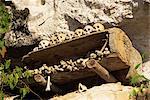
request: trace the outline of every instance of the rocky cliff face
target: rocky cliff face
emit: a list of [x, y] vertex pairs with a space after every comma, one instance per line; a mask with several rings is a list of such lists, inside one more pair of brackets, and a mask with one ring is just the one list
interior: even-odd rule
[[30, 35], [31, 40], [27, 39], [29, 41], [25, 41], [25, 36], [21, 37], [20, 35], [19, 38], [24, 38], [21, 44], [18, 40], [17, 36], [15, 37], [16, 33], [14, 36], [11, 36], [12, 32], [6, 34], [6, 42], [8, 46], [17, 46], [33, 44], [33, 39], [40, 37], [39, 41], [46, 37], [49, 37], [49, 34], [53, 34], [52, 33], [61, 31], [69, 33], [69, 32], [73, 31], [78, 28], [88, 24], [97, 22], [106, 23], [116, 24], [122, 21], [123, 18], [133, 18], [132, 12], [132, 8], [137, 4], [131, 0], [84, 0], [12, 0], [18, 10], [22, 10], [26, 8], [28, 8], [30, 13], [29, 16], [28, 23], [27, 21], [29, 31], [31, 36]]
[[149, 0], [143, 0], [148, 3], [143, 3], [143, 1], [141, 0], [135, 0], [138, 2], [133, 2], [133, 0], [12, 0], [18, 10], [22, 10], [26, 8], [28, 8], [30, 13], [27, 20], [27, 26], [29, 31], [29, 35], [26, 34], [22, 34], [22, 32], [16, 33], [12, 31], [6, 34], [5, 38], [7, 47], [8, 46], [14, 46], [19, 47], [23, 45], [31, 45], [37, 43], [42, 40], [45, 39], [49, 38], [49, 35], [56, 32], [62, 32], [69, 33], [73, 31], [78, 28], [82, 28], [86, 25], [92, 23], [99, 22], [104, 23], [108, 23], [112, 25], [118, 25], [126, 32], [127, 32], [132, 41], [136, 48], [143, 52], [147, 55], [147, 60], [150, 57], [148, 53], [150, 52], [149, 37], [150, 32], [149, 28], [150, 24], [148, 20], [149, 20]]

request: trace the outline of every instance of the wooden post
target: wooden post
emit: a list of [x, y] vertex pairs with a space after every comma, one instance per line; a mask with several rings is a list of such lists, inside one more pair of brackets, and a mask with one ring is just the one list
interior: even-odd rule
[[114, 76], [113, 76], [103, 67], [95, 60], [94, 59], [90, 59], [90, 60], [86, 62], [86, 64], [88, 68], [92, 68], [98, 75], [106, 81], [109, 82], [117, 82], [117, 81]]

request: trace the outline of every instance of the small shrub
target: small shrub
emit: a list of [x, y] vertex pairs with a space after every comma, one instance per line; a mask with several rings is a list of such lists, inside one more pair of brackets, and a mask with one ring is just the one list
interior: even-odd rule
[[8, 31], [9, 29], [10, 24], [11, 20], [10, 14], [9, 14], [7, 9], [6, 9], [4, 5], [0, 0], [0, 31], [1, 35], [0, 33], [1, 36], [3, 32], [4, 33]]

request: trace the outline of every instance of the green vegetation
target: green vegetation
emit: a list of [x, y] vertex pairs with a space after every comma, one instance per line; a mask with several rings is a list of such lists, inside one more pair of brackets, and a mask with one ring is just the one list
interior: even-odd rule
[[6, 32], [10, 29], [9, 28], [11, 20], [9, 19], [11, 19], [10, 15], [7, 10], [3, 4], [3, 3], [0, 2], [0, 32], [1, 34]]
[[[130, 95], [131, 99], [132, 97], [136, 98], [138, 96], [145, 95], [146, 97], [145, 93], [146, 95], [146, 91], [144, 91], [150, 88], [149, 85], [150, 80], [144, 77], [144, 75], [141, 75], [137, 73], [137, 74], [134, 75], [130, 80], [130, 84], [134, 86], [134, 87], [131, 92]], [[141, 64], [137, 64], [135, 67], [135, 69], [137, 69], [141, 67]], [[137, 87], [138, 86], [140, 87]]]
[[15, 67], [13, 70], [10, 65], [11, 65], [11, 60], [6, 60], [3, 65], [1, 62], [0, 69], [1, 80], [0, 89], [1, 87], [0, 95], [1, 95], [5, 94], [3, 92], [4, 87], [9, 86], [11, 90], [15, 90], [13, 89], [17, 88], [21, 91], [19, 91], [21, 95], [21, 100], [24, 96], [25, 97], [26, 94], [30, 92], [30, 89], [29, 88], [22, 79], [23, 78], [28, 78], [32, 76], [32, 75], [28, 70], [24, 72], [23, 73], [23, 69], [21, 67], [15, 66]]
[[[141, 75], [137, 73], [137, 74], [134, 75], [130, 80], [131, 85], [135, 85], [134, 86], [142, 81], [149, 82], [150, 80], [144, 77], [144, 75]], [[141, 67], [141, 62], [139, 65], [138, 63], [135, 67], [135, 69], [137, 69]]]
[[33, 76], [32, 75], [31, 71], [27, 70], [22, 70], [24, 69], [20, 66], [14, 66], [16, 67], [11, 66], [11, 60], [7, 60], [5, 57], [5, 53], [7, 52], [7, 48], [6, 50], [4, 39], [3, 39], [5, 34], [4, 33], [8, 32], [10, 27], [11, 21], [11, 16], [8, 12], [8, 11], [2, 2], [0, 0], [0, 100], [4, 100], [5, 92], [9, 92], [5, 90], [7, 89], [5, 88], [9, 89], [8, 88], [14, 91], [18, 94], [20, 94], [20, 99], [23, 99], [26, 95], [27, 94], [30, 92], [31, 92], [37, 96], [41, 99], [40, 96], [30, 89], [28, 85], [23, 81], [26, 80], [28, 81], [29, 78]]
[[0, 57], [1, 55], [0, 60], [1, 60], [0, 67], [0, 100], [4, 100], [5, 90], [6, 87], [8, 87], [12, 90], [19, 89], [19, 91], [18, 91], [20, 94], [21, 99], [22, 99], [26, 96], [25, 95], [29, 93], [31, 89], [29, 87], [22, 79], [28, 78], [27, 79], [32, 76], [31, 72], [27, 70], [25, 71], [20, 67], [19, 66], [15, 66], [15, 68], [12, 68], [11, 64], [11, 60], [6, 60], [5, 58], [5, 54], [7, 50], [6, 51], [5, 43], [3, 37], [4, 34], [3, 33], [7, 32], [9, 30], [10, 22], [11, 21], [10, 18], [11, 18], [10, 15], [7, 10], [3, 4], [3, 3], [0, 2]]
[[146, 78], [142, 75], [137, 74], [131, 78], [130, 81], [130, 83], [133, 85], [137, 85], [135, 84], [140, 83], [140, 81], [142, 81], [149, 82], [150, 80]]

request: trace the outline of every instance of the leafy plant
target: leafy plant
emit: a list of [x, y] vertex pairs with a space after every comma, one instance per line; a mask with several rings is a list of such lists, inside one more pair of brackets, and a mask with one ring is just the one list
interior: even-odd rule
[[20, 95], [22, 100], [29, 92], [31, 92], [37, 96], [41, 99], [40, 96], [30, 89], [29, 86], [22, 80], [25, 78], [27, 79], [32, 76], [31, 72], [28, 70], [24, 71], [21, 67], [17, 66], [14, 67], [16, 68], [11, 68], [11, 60], [6, 60], [5, 58], [5, 54], [7, 51], [5, 45], [4, 38], [3, 40], [4, 35], [3, 33], [7, 32], [9, 29], [10, 24], [11, 20], [11, 16], [8, 12], [8, 11], [5, 7], [1, 1], [0, 2], [0, 55], [1, 61], [4, 61], [4, 63], [0, 63], [0, 90], [1, 88], [0, 93], [0, 100], [4, 100], [4, 95], [5, 95], [4, 91], [3, 91], [5, 87], [10, 87], [11, 90], [18, 89], [19, 89]]
[[29, 87], [28, 87], [24, 86], [26, 87], [20, 88], [20, 93], [22, 94], [21, 98], [22, 100], [25, 96], [25, 95], [29, 93], [30, 91]]
[[130, 96], [137, 96], [140, 90], [138, 89], [140, 88], [134, 87], [131, 91]]
[[136, 69], [138, 69], [140, 67], [141, 63], [140, 63], [136, 65], [135, 68]]
[[133, 85], [134, 85], [144, 79], [146, 78], [142, 75], [137, 74], [135, 75], [130, 79], [130, 83]]
[[[130, 92], [130, 98], [134, 98], [134, 100], [136, 99], [137, 100], [137, 97], [140, 96], [145, 96], [149, 93], [147, 92], [149, 89], [149, 87], [148, 87], [143, 84], [142, 83], [140, 87], [133, 87], [131, 91]], [[141, 100], [141, 99], [140, 98], [140, 100]], [[147, 99], [146, 98], [146, 100], [147, 100]]]
[[3, 91], [0, 91], [0, 100], [4, 100], [4, 95]]
[[28, 78], [33, 75], [29, 72], [31, 71], [26, 70], [28, 71], [23, 72], [23, 69], [22, 68], [17, 66], [13, 69], [12, 70], [10, 66], [11, 64], [11, 60], [7, 60], [4, 62], [5, 63], [0, 65], [1, 79], [1, 91], [2, 89], [1, 93], [3, 93], [2, 90], [3, 92], [3, 87], [4, 85], [9, 86], [12, 91], [15, 87], [16, 88], [20, 89], [21, 98], [22, 100], [24, 96], [30, 92], [30, 90], [28, 86], [22, 81], [22, 78]]
[[[7, 32], [9, 29], [11, 19], [10, 15], [5, 7], [1, 1], [0, 2], [0, 33], [3, 33]], [[1, 35], [3, 34], [0, 34]]]
[[[140, 81], [144, 81], [149, 82], [150, 80], [145, 77], [143, 76], [145, 75], [141, 75], [137, 73], [138, 74], [136, 74], [133, 76], [132, 77], [130, 80], [130, 83], [133, 85], [137, 85], [135, 84], [142, 82]], [[142, 63], [138, 64], [135, 66], [135, 70], [136, 69], [140, 68], [141, 64]]]

